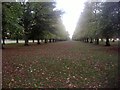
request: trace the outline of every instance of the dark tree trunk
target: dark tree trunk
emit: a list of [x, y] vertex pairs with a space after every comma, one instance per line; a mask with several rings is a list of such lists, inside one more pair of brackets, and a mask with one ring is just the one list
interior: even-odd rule
[[86, 40], [87, 44], [89, 42], [89, 38], [87, 38]]
[[18, 38], [16, 38], [16, 43], [19, 43]]
[[53, 42], [55, 42], [55, 39], [53, 39]]
[[5, 45], [5, 38], [3, 37], [2, 41], [3, 39], [3, 45]]
[[49, 40], [50, 44], [52, 42], [50, 38]]
[[34, 39], [32, 39], [33, 41], [34, 44]]
[[99, 38], [96, 38], [95, 40], [95, 44], [98, 45], [99, 45]]
[[25, 35], [25, 44], [23, 45], [28, 46], [28, 37], [29, 36]]
[[90, 42], [91, 43], [93, 43], [93, 39], [91, 37]]
[[106, 38], [106, 45], [104, 46], [110, 46], [109, 38]]
[[112, 41], [113, 42], [115, 42], [114, 38]]
[[25, 40], [25, 44], [23, 45], [28, 46], [28, 40]]
[[37, 40], [37, 44], [40, 44], [40, 40], [38, 38]]
[[99, 42], [99, 38], [96, 39], [96, 43], [98, 46]]
[[45, 43], [47, 43], [47, 39], [45, 39]]

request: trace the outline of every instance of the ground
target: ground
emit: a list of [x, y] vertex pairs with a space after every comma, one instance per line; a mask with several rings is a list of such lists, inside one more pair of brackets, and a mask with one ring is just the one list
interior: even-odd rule
[[27, 87], [34, 88], [99, 88], [110, 88], [117, 87], [118, 73], [118, 66], [117, 62], [118, 58], [118, 49], [117, 44], [113, 44], [112, 46], [108, 47], [107, 47], [103, 45], [97, 45], [85, 43], [78, 41], [65, 41], [61, 42], [51, 43], [38, 45], [36, 44], [32, 44], [29, 46], [25, 46], [22, 44], [12, 44], [6, 45], [2, 55], [2, 63], [3, 69], [2, 67], [3, 73], [3, 88], [29, 88]]

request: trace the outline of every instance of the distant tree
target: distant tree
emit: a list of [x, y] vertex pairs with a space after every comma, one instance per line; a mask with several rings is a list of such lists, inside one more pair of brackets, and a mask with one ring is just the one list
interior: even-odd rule
[[112, 38], [118, 37], [120, 22], [119, 24], [119, 17], [120, 19], [119, 15], [120, 9], [119, 11], [120, 6], [118, 2], [102, 2], [96, 3], [98, 2], [91, 3], [88, 2], [85, 4], [85, 8], [80, 18], [75, 31], [73, 36], [75, 36], [72, 38], [77, 39], [83, 40], [87, 42], [88, 42], [88, 39], [92, 40], [89, 42], [92, 42], [94, 37], [96, 44], [99, 44], [99, 38], [106, 38], [106, 46], [110, 46], [110, 44], [109, 39]]

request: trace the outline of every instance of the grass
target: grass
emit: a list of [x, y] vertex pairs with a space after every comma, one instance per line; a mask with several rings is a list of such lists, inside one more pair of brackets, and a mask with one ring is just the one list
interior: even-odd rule
[[26, 47], [21, 44], [12, 44], [6, 45], [4, 50], [3, 51], [3, 57], [2, 55], [3, 61], [2, 60], [3, 66], [3, 88], [20, 88], [18, 87], [25, 88], [29, 87], [32, 88], [112, 88], [117, 87], [118, 74], [118, 53], [117, 48], [118, 50], [117, 44], [112, 43], [112, 46], [108, 47], [104, 46], [103, 44], [99, 45], [97, 45], [74, 41], [65, 41], [67, 42], [62, 42], [46, 44], [42, 45], [35, 45], [33, 44], [27, 47]]

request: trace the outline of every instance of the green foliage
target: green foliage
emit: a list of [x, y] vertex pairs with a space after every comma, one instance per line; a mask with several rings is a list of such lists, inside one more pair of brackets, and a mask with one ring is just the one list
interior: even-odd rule
[[79, 39], [84, 37], [93, 38], [109, 38], [118, 37], [119, 29], [118, 31], [120, 23], [119, 20], [119, 15], [120, 9], [119, 11], [120, 6], [118, 2], [102, 2], [96, 3], [98, 2], [91, 3], [87, 2], [85, 5], [85, 9], [84, 9], [83, 13], [82, 13], [75, 31], [73, 39], [74, 38]]
[[[28, 44], [28, 39], [48, 39], [52, 38], [57, 39], [57, 38], [62, 39], [66, 39], [68, 36], [67, 32], [65, 30], [64, 25], [63, 25], [61, 20], [60, 19], [63, 12], [59, 10], [54, 10], [56, 2], [29, 2], [17, 3], [19, 2], [13, 3], [14, 2], [10, 3], [11, 2], [7, 3], [6, 2], [2, 4], [3, 6], [3, 34], [4, 32], [3, 36], [7, 36], [7, 33], [9, 33], [9, 35], [11, 38], [15, 38], [19, 39], [21, 37], [25, 37], [25, 43]], [[61, 25], [58, 25], [59, 24]]]
[[3, 26], [2, 31], [3, 29], [2, 34], [3, 32], [3, 37], [5, 37], [8, 33], [9, 35], [9, 36], [13, 38], [17, 38], [17, 37], [21, 36], [21, 35], [23, 31], [23, 28], [20, 24], [19, 26], [20, 19], [19, 21], [21, 14], [22, 16], [22, 12], [21, 9], [22, 11], [20, 3], [16, 3], [14, 2], [8, 3], [4, 2], [3, 4], [2, 2], [2, 28]]

